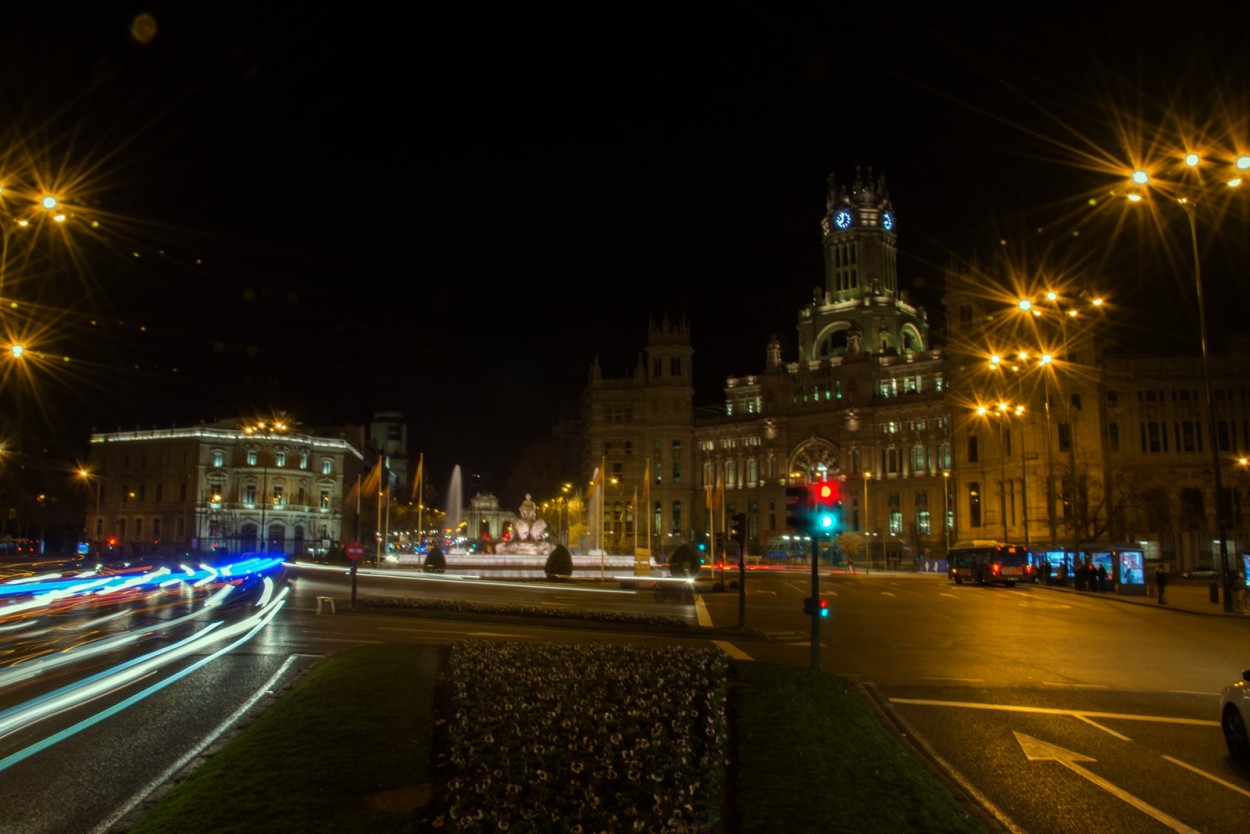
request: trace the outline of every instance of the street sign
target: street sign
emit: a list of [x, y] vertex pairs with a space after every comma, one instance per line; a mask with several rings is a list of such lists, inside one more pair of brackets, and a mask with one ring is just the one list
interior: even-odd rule
[[345, 549], [347, 557], [353, 561], [361, 559], [364, 555], [364, 547], [362, 543], [354, 541], [347, 543]]

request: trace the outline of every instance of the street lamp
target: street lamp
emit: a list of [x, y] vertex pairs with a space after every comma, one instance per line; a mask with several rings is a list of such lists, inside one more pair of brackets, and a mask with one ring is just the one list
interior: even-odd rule
[[[1020, 434], [1021, 486], [1022, 519], [1024, 544], [1027, 548], [1030, 544], [1027, 487], [1027, 461], [1025, 453], [1025, 432], [1022, 425]], [[1026, 366], [1030, 361], [1031, 357], [1027, 351], [1022, 350], [1017, 352], [1018, 363], [1014, 363], [1010, 366], [1012, 371], [1016, 374], [1020, 403], [1024, 401], [1023, 377], [1022, 366]], [[990, 357], [990, 366], [998, 371], [1003, 369], [1002, 356], [995, 354]], [[1023, 405], [1017, 409], [1017, 416], [1023, 412]]]
[[950, 470], [944, 470], [943, 473], [944, 482], [943, 521], [946, 550], [949, 555], [951, 545], [951, 530], [952, 526], [950, 516], [949, 504], [950, 500]]
[[869, 509], [869, 482], [871, 478], [871, 472], [866, 469], [863, 473], [863, 496], [864, 518], [865, 557], [866, 567], [872, 565], [871, 552], [871, 535]]
[[[95, 524], [99, 526], [101, 499], [101, 480], [99, 476], [95, 475], [85, 468], [80, 468], [78, 473], [90, 486], [90, 481], [93, 477], [96, 482], [96, 493]], [[98, 540], [98, 535], [93, 533], [91, 541], [97, 558], [99, 553]]]
[[[1223, 607], [1225, 611], [1232, 611], [1233, 580], [1228, 551], [1218, 431], [1209, 361], [1209, 351], [1196, 216], [1197, 206], [1197, 191], [1205, 185], [1198, 175], [1193, 186], [1172, 184], [1175, 192], [1171, 196], [1187, 216], [1192, 249], [1194, 279], [1198, 309], [1202, 368], [1212, 468], [1215, 512], [1219, 543], [1220, 576], [1223, 587]], [[1242, 183], [1242, 174], [1250, 169], [1250, 156], [1240, 154], [1234, 162], [1235, 175], [1222, 184], [1228, 187], [1237, 188]], [[1203, 159], [1196, 153], [1188, 151], [1184, 158], [1184, 166], [1195, 173]], [[1130, 177], [1136, 186], [1146, 186], [1152, 182], [1150, 174], [1139, 168]], [[1129, 194], [1129, 202], [1139, 202], [1143, 196], [1139, 191]]]
[[[287, 431], [288, 427], [286, 423], [280, 420], [269, 422], [262, 420], [255, 424], [242, 428], [246, 436], [257, 436], [261, 438], [263, 449], [268, 452], [275, 434], [281, 435]], [[267, 479], [268, 473], [268, 462], [260, 458], [259, 462], [262, 467], [262, 482], [260, 506], [260, 522], [261, 552], [267, 552], [268, 538], [268, 531], [266, 527], [266, 516], [267, 506], [270, 502]]]
[[[1059, 349], [1070, 367], [1076, 364], [1076, 350], [1068, 324], [1084, 320], [1086, 314], [1092, 311], [1101, 312], [1106, 300], [1100, 295], [1082, 291], [1077, 298], [1066, 297], [1053, 289], [1048, 289], [1038, 299], [1022, 298], [1015, 304], [1020, 311], [1029, 314], [1032, 321], [1057, 321], [1059, 330]], [[1059, 381], [1058, 388], [1064, 399], [1067, 418], [1069, 471], [1061, 496], [1070, 514], [1070, 526], [1074, 540], [1080, 538], [1078, 531], [1084, 528], [1084, 521], [1080, 516], [1076, 451], [1076, 418], [1069, 374]], [[1055, 509], [1055, 482], [1051, 413], [1050, 374], [1044, 377], [1047, 457], [1047, 515], [1052, 546], [1057, 544], [1057, 521]], [[1052, 373], [1057, 373], [1056, 353], [1044, 346], [1036, 359], [1037, 366]]]
[[1008, 527], [1008, 485], [1006, 467], [1006, 438], [1004, 433], [1007, 418], [1013, 414], [1017, 416], [1022, 415], [1025, 408], [1021, 405], [1012, 406], [1001, 400], [993, 409], [981, 404], [975, 410], [978, 415], [984, 418], [994, 417], [998, 419], [1000, 462], [1001, 473], [1000, 488], [1000, 509], [1003, 532], [1003, 544], [1007, 544], [1010, 540]]

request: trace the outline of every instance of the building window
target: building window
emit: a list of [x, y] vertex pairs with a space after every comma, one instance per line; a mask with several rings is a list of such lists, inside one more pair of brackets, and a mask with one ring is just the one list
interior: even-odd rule
[[888, 530], [891, 535], [901, 535], [902, 531], [902, 514], [900, 510], [896, 508], [891, 508], [888, 513]]
[[978, 462], [978, 450], [977, 437], [974, 435], [968, 438], [968, 460], [970, 463], [974, 463]]
[[143, 518], [136, 518], [134, 526], [134, 540], [139, 542], [143, 537]]
[[1186, 452], [1195, 452], [1195, 441], [1194, 424], [1190, 421], [1183, 421], [1180, 428], [1182, 437], [1178, 443], [1179, 450]]
[[179, 484], [179, 501], [184, 502], [187, 500], [187, 483], [184, 481]]
[[319, 508], [321, 512], [329, 512], [330, 508], [330, 492], [324, 489], [320, 491], [319, 502]]
[[680, 485], [681, 481], [681, 442], [676, 440], [672, 442], [672, 473], [674, 485]]
[[247, 507], [254, 508], [256, 504], [257, 488], [253, 482], [246, 485], [245, 492], [245, 503]]
[[673, 501], [672, 508], [671, 532], [674, 534], [680, 534], [682, 529], [681, 520], [681, 511], [682, 509], [680, 501]]
[[926, 472], [928, 468], [927, 464], [926, 449], [924, 445], [915, 445], [913, 449], [911, 468], [913, 472], [918, 473]]
[[284, 506], [284, 486], [276, 483], [273, 487], [272, 503], [275, 508], [280, 508]]
[[652, 529], [658, 532], [658, 531], [662, 530], [662, 503], [658, 500], [654, 502], [653, 511], [653, 516]]
[[299, 467], [302, 470], [307, 470], [309, 466], [309, 456], [307, 452], [303, 452], [300, 456], [300, 460]]
[[158, 482], [154, 488], [154, 501], [158, 503], [163, 501], [163, 483]]
[[1072, 448], [1072, 435], [1071, 424], [1067, 423], [1060, 423], [1058, 427], [1058, 438], [1059, 452], [1066, 453]]
[[321, 465], [321, 473], [324, 475], [328, 475], [332, 473], [332, 461], [327, 458], [322, 460]]
[[154, 543], [158, 543], [161, 536], [161, 518], [152, 518], [152, 536]]
[[286, 453], [283, 451], [278, 451], [275, 456], [275, 467], [284, 467], [286, 459]]
[[246, 456], [246, 461], [249, 466], [255, 466], [258, 462], [258, 454], [256, 450], [248, 450]]
[[219, 450], [214, 450], [212, 453], [212, 466], [216, 468], [222, 467], [224, 463], [224, 453]]
[[980, 528], [982, 524], [982, 509], [979, 482], [971, 482], [968, 486], [969, 512], [969, 527]]
[[1109, 444], [1112, 452], [1119, 452], [1120, 440], [1119, 435], [1118, 424], [1112, 421], [1108, 426], [1108, 430]]
[[146, 484], [140, 484], [137, 489], [138, 494], [137, 497], [140, 502], [146, 501]]

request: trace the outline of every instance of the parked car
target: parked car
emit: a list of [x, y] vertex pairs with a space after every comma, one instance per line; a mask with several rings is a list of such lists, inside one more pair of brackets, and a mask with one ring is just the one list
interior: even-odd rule
[[1250, 721], [1250, 668], [1242, 672], [1242, 680], [1230, 684], [1223, 689], [1220, 701], [1220, 721], [1226, 744], [1231, 757], [1244, 764], [1250, 764], [1250, 737], [1247, 733], [1247, 726]]
[[1182, 573], [1182, 577], [1193, 579], [1210, 579], [1215, 577], [1215, 572], [1213, 568], [1209, 567], [1199, 567]]

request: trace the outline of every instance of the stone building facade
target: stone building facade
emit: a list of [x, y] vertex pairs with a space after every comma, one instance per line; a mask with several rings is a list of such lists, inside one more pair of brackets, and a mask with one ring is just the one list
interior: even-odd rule
[[262, 421], [234, 419], [191, 427], [92, 434], [86, 473], [95, 488], [94, 503], [88, 502], [86, 532], [92, 552], [122, 555], [263, 551], [298, 556], [322, 551], [353, 536], [353, 525], [359, 523], [351, 490], [364, 470], [364, 431], [360, 426], [334, 430], [303, 430], [279, 420]]
[[[908, 567], [944, 556], [951, 543], [966, 539], [997, 539], [1044, 549], [1092, 542], [1133, 543], [1179, 570], [1218, 561], [1221, 519], [1217, 518], [1201, 362], [1197, 357], [1119, 357], [1108, 349], [1098, 296], [1087, 287], [1037, 288], [1032, 297], [977, 263], [944, 270], [944, 345], [933, 345], [928, 315], [899, 284], [896, 256], [900, 225], [882, 180], [858, 173], [844, 186], [831, 179], [820, 229], [825, 279], [796, 317], [797, 356], [787, 357], [775, 336], [764, 345], [761, 370], [728, 378], [715, 416], [695, 412], [692, 379], [693, 341], [686, 321], [653, 323], [633, 376], [606, 379], [595, 360], [582, 401], [582, 466], [587, 480], [600, 468], [606, 473], [603, 528], [607, 549], [627, 550], [636, 539], [657, 553], [712, 536], [718, 551], [734, 514], [745, 515], [748, 553], [763, 560], [800, 548], [786, 522], [786, 488], [828, 478], [841, 484], [842, 531], [861, 534], [869, 564]], [[1250, 545], [1250, 385], [1250, 358], [1220, 357], [1210, 364], [1224, 495], [1223, 531], [1231, 555]]]

